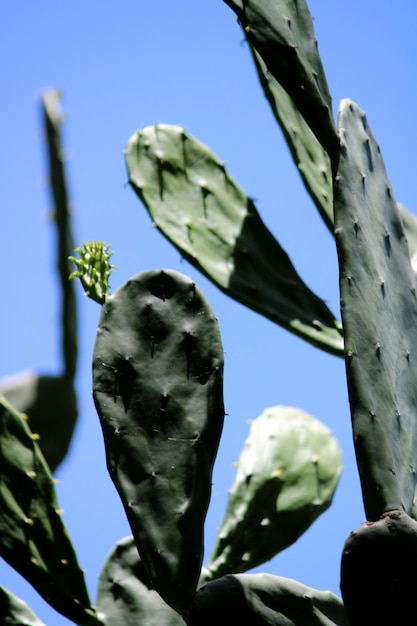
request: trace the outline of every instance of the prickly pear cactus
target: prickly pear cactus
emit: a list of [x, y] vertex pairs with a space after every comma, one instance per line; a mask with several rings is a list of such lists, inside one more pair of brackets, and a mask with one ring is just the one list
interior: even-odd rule
[[192, 280], [176, 272], [166, 270], [145, 272], [134, 277], [105, 300], [100, 319], [94, 351], [93, 374], [94, 399], [100, 418], [105, 441], [108, 469], [122, 500], [142, 560], [151, 584], [168, 604], [181, 614], [189, 605], [197, 587], [203, 556], [203, 525], [210, 497], [212, 469], [222, 428], [224, 415], [222, 382], [223, 376], [223, 352], [217, 320], [199, 289]]
[[345, 335], [345, 358], [355, 446], [367, 519], [373, 521], [387, 511], [402, 510], [412, 515], [417, 479], [417, 398], [414, 390], [417, 377], [417, 313], [416, 276], [412, 269], [407, 239], [379, 149], [362, 110], [350, 100], [341, 102], [339, 117], [341, 144], [340, 162], [335, 180], [335, 228], [340, 268], [341, 309]]

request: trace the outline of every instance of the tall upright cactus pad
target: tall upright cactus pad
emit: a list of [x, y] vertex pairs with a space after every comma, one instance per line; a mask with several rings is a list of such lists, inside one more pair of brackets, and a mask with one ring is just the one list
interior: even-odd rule
[[412, 514], [417, 478], [417, 396], [416, 392], [417, 370], [417, 313], [416, 276], [411, 267], [409, 251], [403, 225], [386, 173], [379, 147], [372, 134], [363, 111], [348, 99], [341, 103], [339, 121], [341, 141], [340, 160], [335, 183], [335, 227], [340, 269], [341, 310], [345, 334], [345, 356], [355, 447], [367, 520], [377, 520], [384, 512], [397, 509]]
[[199, 579], [203, 554], [203, 525], [210, 497], [212, 470], [224, 419], [223, 394], [223, 351], [217, 321], [203, 295], [191, 279], [176, 272], [166, 270], [145, 272], [137, 275], [107, 298], [102, 309], [94, 352], [93, 373], [94, 398], [101, 422], [105, 441], [108, 469], [122, 500], [141, 557], [152, 585], [170, 606], [181, 614], [192, 600]]
[[62, 294], [62, 349], [65, 376], [72, 380], [75, 376], [78, 350], [77, 341], [77, 312], [75, 286], [68, 278], [73, 269], [72, 262], [69, 258], [74, 249], [74, 244], [72, 228], [71, 210], [67, 187], [61, 136], [61, 128], [63, 120], [63, 116], [60, 106], [61, 94], [56, 90], [51, 89], [42, 94], [41, 102], [49, 165], [49, 180], [54, 207], [53, 218], [56, 224], [57, 236], [57, 266]]
[[343, 355], [343, 340], [340, 325], [323, 301], [308, 288], [297, 273], [289, 258], [262, 221], [253, 203], [228, 174], [223, 163], [217, 159], [211, 150], [186, 133], [180, 126], [158, 125], [140, 130], [131, 137], [126, 148], [126, 161], [131, 185], [145, 205], [157, 227], [179, 249], [183, 256], [215, 283], [223, 292], [319, 348], [339, 356]]
[[192, 605], [184, 617], [188, 626], [230, 626], [230, 624], [243, 624], [253, 626], [350, 626], [341, 600], [331, 592], [316, 590], [291, 579], [265, 574], [238, 574], [224, 576], [205, 585], [197, 592]]
[[78, 345], [78, 329], [75, 285], [68, 280], [72, 267], [71, 262], [68, 257], [74, 250], [71, 212], [67, 189], [61, 134], [62, 130], [63, 116], [60, 106], [60, 93], [53, 88], [42, 93], [41, 100], [41, 110], [49, 170], [48, 180], [50, 187], [53, 208], [51, 214], [56, 232], [56, 262], [61, 290], [61, 326], [62, 372], [58, 375], [44, 375], [25, 371], [0, 379], [0, 393], [19, 411], [29, 415], [31, 429], [41, 435], [39, 444], [51, 470], [55, 470], [65, 457], [69, 448], [78, 416], [78, 407], [74, 383], [77, 363]]
[[251, 423], [250, 432], [237, 464], [237, 471], [225, 515], [208, 568], [214, 579], [226, 574], [247, 571], [267, 561], [296, 541], [330, 504], [341, 472], [341, 455], [339, 446], [329, 430], [319, 421], [301, 410], [290, 407], [275, 406], [265, 410], [262, 415]]
[[258, 52], [265, 63], [268, 70], [287, 92], [322, 145], [329, 154], [333, 153], [338, 141], [333, 116], [331, 99], [326, 78], [318, 50], [311, 16], [305, 0], [232, 0], [223, 0], [235, 12], [250, 43]]
[[38, 592], [54, 609], [75, 622], [87, 626], [97, 624], [97, 617], [89, 599], [82, 571], [78, 564], [74, 550], [63, 522], [51, 474], [34, 436], [30, 431], [21, 415], [14, 410], [5, 400], [0, 398], [0, 556], [29, 581]]

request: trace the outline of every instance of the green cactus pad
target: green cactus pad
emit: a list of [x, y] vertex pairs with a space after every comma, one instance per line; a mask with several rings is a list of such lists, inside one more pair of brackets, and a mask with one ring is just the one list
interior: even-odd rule
[[291, 579], [265, 574], [240, 574], [226, 576], [206, 584], [197, 592], [192, 605], [184, 617], [188, 626], [229, 626], [233, 624], [244, 624], [248, 626], [349, 626], [342, 601], [330, 591], [318, 591]]
[[229, 573], [244, 572], [265, 562], [294, 542], [330, 504], [341, 472], [341, 455], [338, 444], [330, 432], [322, 423], [299, 409], [277, 406], [265, 410], [263, 414], [251, 423], [250, 433], [237, 464], [237, 472], [224, 518], [208, 568], [214, 579]]
[[327, 153], [319, 142], [288, 94], [268, 71], [264, 62], [255, 49], [251, 45], [251, 50], [260, 82], [273, 113], [281, 128], [292, 156], [306, 188], [314, 202], [325, 224], [333, 235], [333, 202], [332, 173], [330, 159]]
[[0, 397], [2, 394], [18, 412], [28, 415], [28, 423], [32, 432], [39, 434], [40, 438], [38, 444], [52, 472], [53, 473], [66, 456], [73, 436], [78, 414], [77, 400], [73, 380], [63, 376], [57, 376], [39, 375], [30, 371], [24, 371], [17, 374], [0, 379]]
[[40, 619], [39, 620], [24, 601], [14, 595], [2, 587], [0, 587], [0, 623], [4, 626], [46, 626]]
[[417, 587], [417, 522], [402, 511], [391, 511], [377, 521], [364, 523], [349, 536], [344, 545], [341, 568], [341, 589], [346, 611], [352, 624], [356, 626], [368, 626], [373, 623], [382, 626], [390, 626], [394, 624], [411, 625], [415, 623], [415, 595]]
[[148, 210], [154, 223], [177, 248], [186, 259], [201, 271], [225, 293], [312, 344], [330, 353], [343, 356], [343, 341], [340, 324], [322, 301], [302, 281], [287, 255], [263, 223], [253, 203], [231, 178], [224, 166], [207, 147], [188, 135], [179, 126], [159, 125], [142, 129], [133, 135], [127, 144], [126, 161], [131, 185]]
[[109, 555], [100, 575], [96, 607], [101, 620], [105, 626], [113, 626], [118, 623], [127, 626], [137, 626], [142, 624], [148, 626], [184, 626], [184, 622], [177, 612], [168, 606], [157, 592], [152, 588], [146, 571], [139, 557], [137, 548], [133, 537], [126, 537], [118, 542]]
[[[251, 51], [261, 84], [272, 111], [282, 130], [290, 151], [304, 183], [324, 222], [333, 235], [334, 230], [333, 189], [330, 158], [316, 138], [287, 93], [268, 71], [264, 62], [255, 49], [251, 45]], [[417, 272], [417, 217], [400, 204], [397, 204], [408, 240], [413, 269]]]
[[140, 554], [152, 585], [170, 606], [180, 613], [189, 605], [199, 579], [203, 554], [203, 525], [210, 497], [212, 469], [222, 428], [224, 415], [222, 382], [223, 378], [223, 351], [217, 321], [207, 301], [191, 279], [176, 272], [166, 270], [145, 272], [136, 276], [107, 298], [102, 310], [94, 352], [93, 377], [94, 398], [101, 422], [105, 441], [108, 469], [124, 505]]
[[325, 74], [318, 51], [311, 15], [305, 0], [274, 0], [225, 0], [225, 2], [236, 14], [248, 40], [261, 56], [268, 70], [287, 92], [320, 142], [328, 153], [332, 152], [338, 143], [337, 135], [333, 118], [332, 103]]
[[410, 514], [413, 506], [417, 474], [417, 396], [415, 392], [417, 376], [417, 316], [416, 275], [412, 270], [407, 240], [400, 215], [386, 173], [379, 147], [372, 134], [363, 111], [348, 99], [341, 103], [339, 118], [341, 141], [340, 161], [334, 189], [335, 205], [335, 229], [340, 269], [341, 310], [345, 334], [345, 356], [355, 447], [367, 519], [376, 521], [385, 511], [402, 510]]
[[36, 436], [31, 433], [24, 419], [5, 400], [0, 398], [0, 555], [34, 587], [38, 592], [54, 609], [75, 622], [86, 626], [96, 624], [97, 620], [86, 589], [83, 573], [78, 564], [74, 550], [64, 525], [55, 492], [54, 482], [46, 462], [36, 441]]

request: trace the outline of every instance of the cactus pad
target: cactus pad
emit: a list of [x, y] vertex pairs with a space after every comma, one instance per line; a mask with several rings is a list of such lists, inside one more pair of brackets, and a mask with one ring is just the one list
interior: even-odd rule
[[158, 125], [140, 130], [133, 135], [127, 144], [126, 159], [131, 185], [148, 210], [156, 227], [172, 242], [186, 259], [201, 271], [225, 293], [317, 347], [339, 356], [343, 355], [343, 339], [340, 325], [323, 301], [310, 290], [298, 275], [288, 256], [261, 220], [253, 202], [231, 178], [222, 162], [218, 160], [210, 149], [186, 133], [180, 126]]
[[274, 0], [225, 0], [225, 2], [236, 14], [248, 40], [261, 56], [268, 70], [287, 92], [326, 151], [330, 153], [337, 145], [337, 135], [333, 118], [331, 98], [318, 50], [311, 16], [305, 0]]
[[83, 573], [78, 564], [74, 550], [64, 525], [55, 492], [53, 478], [34, 436], [29, 429], [22, 416], [18, 413], [4, 400], [0, 399], [0, 555], [29, 582], [54, 609], [79, 624], [91, 625], [98, 623], [86, 589]]
[[408, 244], [400, 214], [389, 183], [379, 148], [372, 134], [363, 111], [348, 99], [340, 106], [339, 121], [341, 140], [340, 162], [334, 186], [335, 208], [335, 229], [340, 269], [341, 310], [345, 335], [345, 358], [355, 447], [367, 519], [376, 521], [385, 511], [402, 510], [411, 515], [417, 480], [417, 396], [415, 392], [417, 376], [417, 314], [416, 277], [411, 266]]
[[342, 601], [331, 592], [315, 590], [291, 579], [265, 574], [238, 574], [226, 576], [208, 583], [199, 589], [189, 610], [184, 617], [188, 626], [230, 626], [230, 624], [242, 624], [254, 626], [298, 626], [302, 625], [315, 626], [349, 626]]
[[223, 351], [217, 321], [205, 298], [191, 279], [176, 272], [165, 270], [145, 272], [136, 276], [107, 298], [102, 309], [94, 352], [93, 377], [94, 398], [101, 422], [105, 441], [108, 469], [122, 500], [141, 557], [152, 585], [170, 606], [180, 613], [187, 607], [193, 596], [199, 579], [203, 554], [203, 525], [210, 497], [212, 470], [224, 419], [223, 394]]
[[296, 541], [330, 504], [341, 472], [341, 455], [338, 444], [328, 429], [316, 419], [298, 409], [278, 406], [268, 409], [258, 418], [251, 423], [250, 433], [237, 464], [237, 471], [223, 522], [219, 530], [218, 537], [208, 568], [214, 579], [229, 573], [243, 572], [262, 564]]
[[184, 621], [173, 609], [168, 606], [157, 592], [152, 588], [145, 568], [139, 557], [133, 537], [126, 537], [118, 542], [111, 551], [100, 574], [96, 607], [104, 626], [111, 626], [115, 624], [124, 624], [124, 626], [135, 626], [142, 624], [149, 626], [184, 626]]

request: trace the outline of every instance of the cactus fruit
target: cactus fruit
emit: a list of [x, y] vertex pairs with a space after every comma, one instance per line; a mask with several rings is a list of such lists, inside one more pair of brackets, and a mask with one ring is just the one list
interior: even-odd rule
[[343, 551], [341, 569], [341, 589], [346, 611], [350, 621], [355, 626], [368, 626], [373, 623], [382, 626], [391, 626], [395, 624], [415, 624], [415, 594], [417, 587], [417, 522], [402, 511], [390, 511], [376, 521], [364, 523], [347, 538]]
[[222, 291], [317, 347], [339, 356], [343, 356], [343, 339], [340, 324], [322, 301], [301, 280], [287, 255], [263, 223], [253, 203], [231, 178], [222, 162], [217, 159], [210, 149], [187, 134], [180, 126], [158, 125], [140, 130], [131, 137], [127, 145], [126, 160], [131, 185], [148, 210], [155, 224], [189, 261], [213, 281]]
[[223, 351], [217, 321], [203, 295], [192, 280], [176, 272], [166, 270], [144, 272], [131, 279], [104, 301], [94, 349], [93, 378], [94, 399], [101, 423], [105, 442], [108, 469], [122, 500], [141, 557], [152, 585], [167, 603], [179, 613], [183, 612], [192, 599], [199, 579], [203, 554], [203, 525], [210, 497], [212, 470], [224, 419], [223, 394]]
[[54, 483], [46, 462], [36, 442], [36, 436], [32, 434], [21, 415], [3, 399], [0, 398], [0, 539], [0, 555], [25, 578], [29, 581], [42, 597], [54, 608], [69, 619], [86, 626], [97, 624], [97, 618], [88, 596], [82, 571], [79, 566], [71, 543], [64, 525], [55, 492]]
[[265, 574], [239, 574], [228, 575], [203, 585], [197, 593], [190, 608], [183, 618], [189, 626], [230, 626], [230, 624], [244, 624], [248, 626], [298, 626], [302, 624], [310, 626], [349, 626], [342, 601], [330, 591], [318, 591], [291, 579]]
[[235, 12], [249, 42], [262, 58], [268, 70], [287, 92], [320, 142], [329, 154], [339, 145], [332, 112], [332, 102], [317, 46], [311, 15], [305, 0], [276, 0], [272, 2], [264, 0], [223, 0]]
[[79, 256], [77, 257], [71, 256], [70, 258], [75, 264], [77, 269], [69, 275], [70, 280], [78, 276], [80, 280], [87, 296], [101, 305], [104, 304], [105, 299], [109, 292], [109, 277], [116, 267], [110, 263], [110, 258], [114, 255], [109, 250], [110, 246], [98, 241], [94, 241], [87, 243], [83, 242], [83, 246], [75, 249]]
[[374, 521], [387, 511], [402, 510], [411, 515], [417, 482], [417, 439], [415, 382], [417, 378], [417, 315], [416, 276], [412, 269], [407, 241], [397, 206], [386, 174], [379, 147], [372, 134], [363, 111], [348, 99], [340, 105], [339, 124], [341, 139], [340, 161], [335, 182], [335, 229], [340, 269], [341, 310], [345, 335], [345, 356], [355, 447], [367, 520]]
[[134, 539], [130, 536], [118, 541], [110, 553], [100, 574], [96, 606], [102, 623], [106, 626], [111, 626], [122, 623], [126, 626], [136, 626], [142, 624], [148, 626], [184, 626], [184, 622], [177, 612], [170, 608], [156, 591], [152, 588], [146, 571], [139, 557]]
[[208, 568], [211, 577], [218, 578], [228, 573], [244, 572], [261, 564], [296, 541], [330, 504], [341, 472], [341, 455], [338, 444], [328, 429], [316, 419], [298, 409], [277, 406], [265, 410], [263, 414], [251, 423], [250, 433], [237, 464], [237, 471], [225, 515]]

